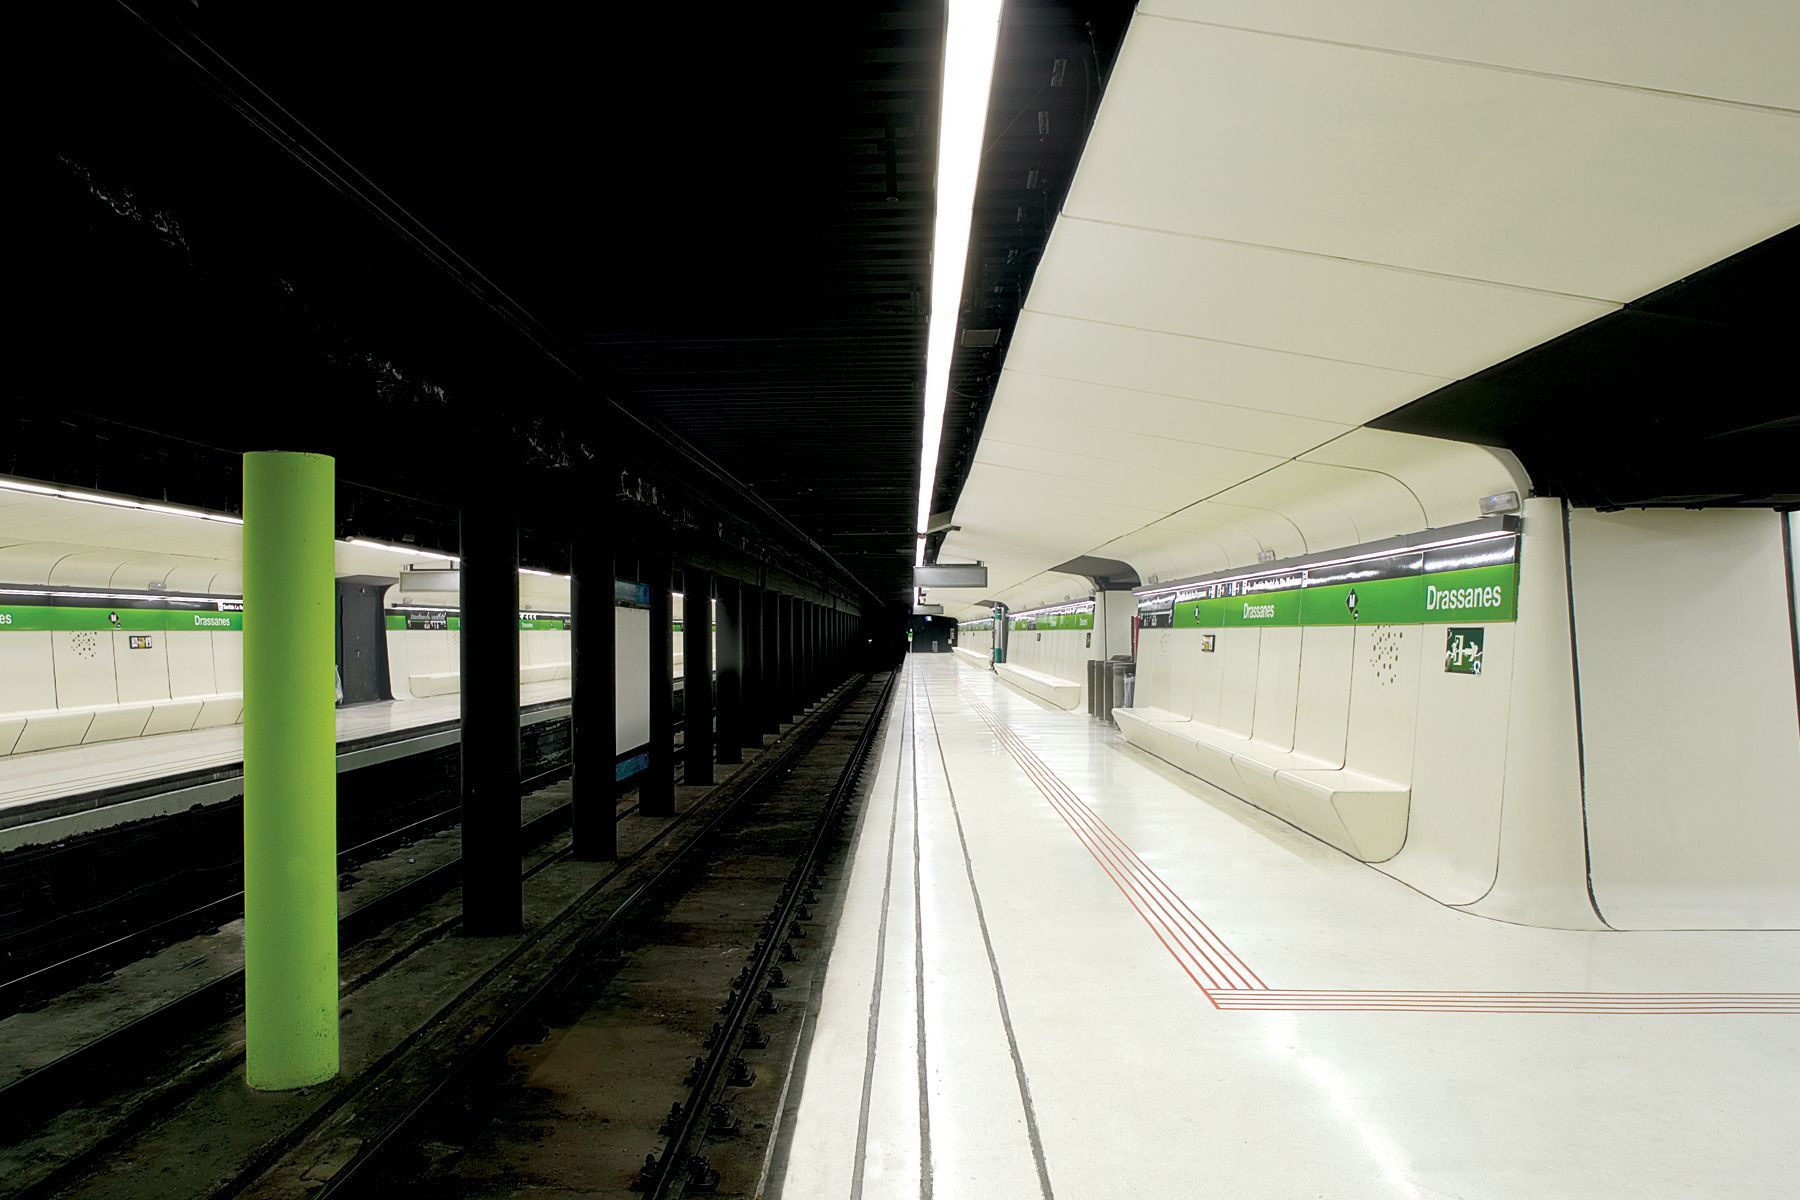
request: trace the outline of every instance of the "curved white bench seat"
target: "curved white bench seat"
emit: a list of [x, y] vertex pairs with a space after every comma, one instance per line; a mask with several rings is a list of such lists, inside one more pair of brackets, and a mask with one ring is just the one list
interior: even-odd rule
[[1001, 678], [1023, 691], [1060, 708], [1072, 710], [1081, 704], [1082, 683], [1009, 663], [994, 664], [994, 669]]
[[1344, 769], [1276, 771], [1276, 780], [1294, 823], [1366, 862], [1380, 862], [1398, 853], [1405, 841], [1410, 801], [1410, 786], [1351, 769]]
[[0, 718], [0, 755], [19, 754], [188, 730], [233, 725], [241, 718], [242, 699], [240, 694], [216, 694], [77, 708], [39, 710], [7, 714]]
[[953, 647], [954, 654], [963, 661], [973, 666], [985, 669], [991, 666], [991, 654], [987, 651], [970, 647], [959, 646]]
[[421, 698], [458, 692], [460, 688], [460, 670], [454, 671], [419, 673], [411, 674], [408, 678], [409, 687], [413, 696]]
[[1153, 707], [1113, 710], [1123, 734], [1130, 743], [1225, 791], [1244, 798], [1363, 861], [1380, 862], [1397, 854], [1405, 840], [1410, 800], [1409, 785], [1345, 767], [1318, 756], [1292, 751]]
[[[460, 691], [460, 670], [438, 672], [415, 673], [408, 676], [408, 684], [413, 696], [421, 698], [454, 693]], [[570, 678], [572, 665], [568, 662], [523, 664], [520, 669], [520, 683], [545, 682]]]

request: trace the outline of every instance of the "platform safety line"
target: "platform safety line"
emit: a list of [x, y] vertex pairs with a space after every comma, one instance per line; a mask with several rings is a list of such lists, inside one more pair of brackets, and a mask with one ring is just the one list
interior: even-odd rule
[[1263, 988], [1262, 982], [1168, 884], [1075, 793], [977, 699], [965, 692], [963, 697], [1042, 794], [1192, 980], [1207, 995]]
[[1212, 998], [1219, 1009], [1234, 1011], [1280, 1011], [1403, 1012], [1598, 1015], [1762, 1015], [1800, 1014], [1800, 995], [1779, 993], [1605, 993], [1417, 991], [1272, 989], [1266, 992], [1220, 994]]
[[1167, 929], [1211, 967], [1208, 982], [1194, 981], [1201, 986], [1227, 990], [1263, 988], [1264, 984], [1168, 884], [1023, 742], [978, 701], [965, 696], [1015, 760], [1113, 879], [1152, 905]]
[[[1154, 870], [973, 693], [959, 689], [963, 698], [1075, 834], [1186, 973], [1218, 1010], [1250, 1012], [1386, 1012], [1575, 1015], [1800, 1015], [1800, 993], [1760, 992], [1675, 992], [1481, 991], [1381, 989], [1270, 989]], [[1204, 931], [1200, 954], [1194, 962], [1206, 979], [1199, 978], [1164, 934], [1166, 930], [1186, 951], [1191, 943], [1166, 921], [1167, 901], [1146, 889], [1153, 884], [1191, 918], [1188, 932]], [[1157, 910], [1154, 916], [1139, 903], [1140, 898]]]

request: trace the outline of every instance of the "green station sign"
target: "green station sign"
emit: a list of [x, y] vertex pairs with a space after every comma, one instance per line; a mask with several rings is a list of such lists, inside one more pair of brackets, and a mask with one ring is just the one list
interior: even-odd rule
[[1374, 624], [1434, 624], [1456, 622], [1500, 622], [1516, 620], [1517, 536], [1509, 535], [1463, 545], [1347, 559], [1321, 565], [1178, 587], [1139, 597], [1140, 625], [1145, 628], [1202, 629], [1261, 626], [1281, 627]]
[[1083, 609], [1046, 612], [1012, 617], [1009, 622], [1012, 631], [1089, 630], [1094, 627], [1094, 612], [1091, 605]]
[[111, 630], [132, 633], [185, 631], [242, 632], [241, 604], [237, 609], [185, 607], [169, 607], [155, 603], [133, 604], [122, 602], [112, 606], [99, 606], [64, 604], [0, 604], [0, 632], [83, 632]]

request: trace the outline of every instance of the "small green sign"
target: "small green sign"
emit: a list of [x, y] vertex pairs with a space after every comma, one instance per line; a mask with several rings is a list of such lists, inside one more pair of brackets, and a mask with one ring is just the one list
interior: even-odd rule
[[1445, 672], [1478, 675], [1482, 673], [1484, 627], [1448, 627], [1444, 668]]

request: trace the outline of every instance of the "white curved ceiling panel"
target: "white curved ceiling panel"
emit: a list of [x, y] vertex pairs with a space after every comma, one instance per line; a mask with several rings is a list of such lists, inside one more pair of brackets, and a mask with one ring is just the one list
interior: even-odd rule
[[1472, 520], [1479, 516], [1479, 501], [1484, 496], [1514, 490], [1522, 497], [1529, 493], [1529, 480], [1513, 455], [1504, 451], [1383, 430], [1363, 428], [1308, 453], [1304, 460], [1381, 473], [1404, 484], [1423, 508], [1427, 527]]
[[1102, 117], [1108, 131], [1087, 154], [1064, 211], [1078, 217], [1590, 298], [1626, 302], [1788, 228], [1800, 193], [1800, 123], [1791, 114], [1745, 109], [1670, 95], [1145, 15], [1128, 43]]
[[[1160, 232], [1075, 218], [1064, 212], [1027, 298], [1030, 310], [1422, 374], [1438, 379], [1461, 377], [1612, 311], [1612, 304], [1265, 247]], [[1105, 128], [1109, 111], [1103, 107], [1096, 130]]]
[[1220, 421], [1234, 417], [1252, 431], [1256, 417], [1278, 423], [1282, 416], [1306, 418], [1336, 428], [1372, 419], [1443, 383], [1448, 378], [1296, 355], [1204, 337], [1175, 335], [1027, 310], [1021, 314], [1007, 355], [1006, 372], [1068, 379], [1156, 397], [1179, 397], [1237, 411], [1215, 413]]
[[1205, 454], [1211, 449], [1228, 452], [1213, 460], [1230, 476], [1265, 466], [1255, 456], [1286, 459], [1350, 429], [1353, 425], [1149, 392], [1023, 372], [1009, 367], [1002, 375], [983, 437], [1028, 443], [1060, 434], [1055, 444], [1083, 443], [1098, 430], [1109, 435], [1117, 431], [1173, 443], [1190, 443], [1193, 448], [1180, 451], [1182, 455]]
[[1082, 553], [1118, 558], [1163, 579], [1256, 562], [1258, 554], [1315, 552], [1475, 517], [1481, 496], [1531, 486], [1507, 453], [1362, 428], [1371, 419], [1607, 313], [1626, 302], [1800, 221], [1799, 5], [1732, 0], [1705, 6], [1670, 0], [1527, 0], [1505, 5], [1438, 0], [1355, 6], [1316, 0], [1143, 0], [1120, 55], [1082, 160], [1010, 344], [1001, 384], [940, 559], [1006, 562], [992, 590], [1038, 591], [1034, 575]]
[[83, 548], [62, 556], [51, 566], [47, 582], [56, 586], [105, 588], [113, 586], [113, 575], [132, 556], [131, 550]]
[[1800, 73], [1795, 70], [1795, 47], [1800, 45], [1800, 7], [1782, 0], [1584, 0], [1507, 0], [1384, 0], [1379, 4], [1347, 4], [1330, 0], [1141, 0], [1138, 12], [1275, 33], [1700, 97], [1800, 109]]
[[240, 572], [231, 567], [232, 586], [222, 587], [217, 584], [220, 574], [229, 568], [218, 560], [200, 559], [189, 559], [178, 562], [170, 568], [163, 584], [170, 593], [241, 594]]

